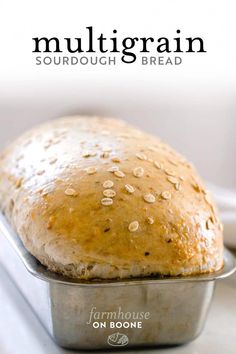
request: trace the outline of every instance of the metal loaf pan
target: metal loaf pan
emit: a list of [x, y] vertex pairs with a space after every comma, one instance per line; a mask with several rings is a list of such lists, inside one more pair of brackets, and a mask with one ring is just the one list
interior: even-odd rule
[[235, 259], [229, 251], [225, 249], [224, 260], [225, 264], [223, 269], [215, 273], [190, 277], [133, 279], [125, 281], [98, 281], [90, 282], [70, 280], [49, 271], [43, 266], [27, 251], [18, 237], [9, 226], [4, 217], [0, 214], [0, 235], [1, 241], [0, 260], [3, 265], [29, 303], [43, 325], [55, 341], [61, 346], [76, 349], [105, 349], [150, 346], [175, 345], [191, 341], [201, 333], [212, 298], [216, 279], [223, 278], [233, 273], [235, 269]]

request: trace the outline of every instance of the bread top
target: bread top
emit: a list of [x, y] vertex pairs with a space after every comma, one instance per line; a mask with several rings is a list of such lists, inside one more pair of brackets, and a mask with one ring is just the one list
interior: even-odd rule
[[87, 279], [94, 278], [139, 277], [153, 275], [188, 275], [215, 271], [223, 267], [223, 253], [222, 226], [218, 219], [213, 202], [192, 165], [170, 147], [157, 138], [132, 127], [123, 121], [107, 118], [73, 116], [50, 121], [24, 134], [3, 152], [0, 162], [0, 204], [1, 208], [21, 238], [26, 248], [42, 263], [52, 270], [72, 277]]

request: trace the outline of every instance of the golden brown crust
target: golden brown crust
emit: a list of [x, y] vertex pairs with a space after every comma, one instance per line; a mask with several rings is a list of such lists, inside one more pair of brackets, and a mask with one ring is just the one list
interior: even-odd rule
[[119, 120], [87, 117], [68, 117], [47, 123], [28, 132], [17, 140], [3, 152], [0, 163], [0, 206], [30, 252], [51, 270], [73, 277], [88, 279], [93, 278], [140, 277], [152, 274], [173, 275], [184, 275], [215, 271], [223, 266], [223, 253], [222, 230], [213, 203], [192, 166], [181, 156], [157, 138], [142, 132]]

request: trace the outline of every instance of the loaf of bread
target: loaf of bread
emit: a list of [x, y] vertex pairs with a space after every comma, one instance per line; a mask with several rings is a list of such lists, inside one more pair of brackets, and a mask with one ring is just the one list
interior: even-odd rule
[[73, 116], [54, 120], [35, 128], [19, 138], [3, 151], [0, 162], [0, 207], [23, 242], [27, 250], [50, 270], [76, 279], [108, 279], [153, 276], [181, 276], [217, 271], [223, 266], [223, 253], [222, 226], [218, 219], [214, 204], [192, 165], [170, 147], [157, 138], [141, 131], [122, 121], [106, 118]]

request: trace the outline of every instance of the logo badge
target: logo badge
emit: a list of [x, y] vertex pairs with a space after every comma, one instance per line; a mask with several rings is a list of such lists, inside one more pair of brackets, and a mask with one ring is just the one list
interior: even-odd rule
[[129, 342], [128, 336], [124, 334], [117, 332], [108, 336], [107, 341], [108, 344], [112, 346], [126, 346]]

